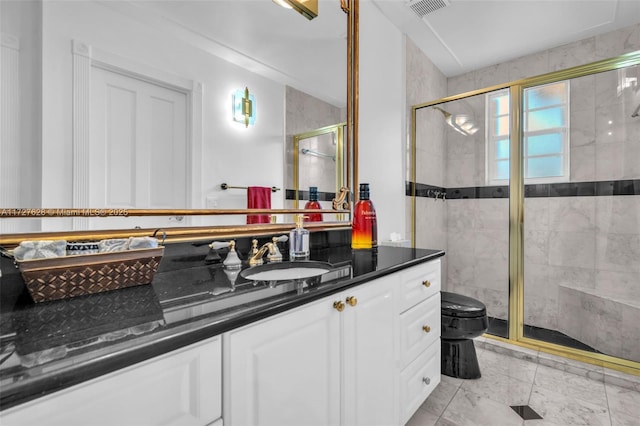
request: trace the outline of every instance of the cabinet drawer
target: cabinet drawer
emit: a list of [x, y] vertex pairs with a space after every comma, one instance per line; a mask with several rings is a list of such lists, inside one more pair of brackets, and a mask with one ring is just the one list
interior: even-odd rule
[[401, 412], [401, 424], [405, 424], [436, 387], [440, 381], [440, 366], [441, 362], [440, 341], [438, 340], [430, 346], [415, 360], [407, 367], [402, 371], [400, 380]]
[[439, 258], [430, 262], [410, 268], [401, 274], [400, 308], [400, 312], [402, 312], [435, 294], [440, 292], [441, 286], [441, 263]]
[[441, 332], [441, 315], [440, 292], [422, 302], [405, 312], [400, 317], [400, 347], [402, 355], [402, 365], [406, 366], [428, 347], [433, 343], [438, 340]]

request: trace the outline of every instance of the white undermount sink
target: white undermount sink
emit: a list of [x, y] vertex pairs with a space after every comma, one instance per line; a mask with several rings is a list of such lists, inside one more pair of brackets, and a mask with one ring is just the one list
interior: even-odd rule
[[265, 264], [256, 266], [243, 270], [240, 275], [247, 280], [256, 281], [266, 281], [270, 282], [279, 281], [311, 281], [332, 270], [332, 266], [328, 263], [311, 261], [298, 261], [294, 262], [282, 262]]

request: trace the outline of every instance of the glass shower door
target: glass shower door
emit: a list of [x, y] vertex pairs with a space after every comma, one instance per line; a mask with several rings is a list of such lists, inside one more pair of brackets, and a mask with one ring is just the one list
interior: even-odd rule
[[522, 121], [523, 133], [523, 164], [525, 176], [524, 207], [524, 337], [599, 354], [604, 354], [639, 362], [640, 358], [640, 265], [640, 84], [640, 67], [633, 66], [525, 89], [523, 93]]
[[493, 91], [426, 106], [416, 110], [415, 178], [409, 177], [409, 181], [415, 180], [415, 246], [426, 248], [445, 248], [446, 254], [443, 263], [443, 290], [475, 298], [486, 305], [489, 319], [489, 333], [508, 338], [509, 296], [509, 131], [509, 95], [501, 96], [502, 92]]

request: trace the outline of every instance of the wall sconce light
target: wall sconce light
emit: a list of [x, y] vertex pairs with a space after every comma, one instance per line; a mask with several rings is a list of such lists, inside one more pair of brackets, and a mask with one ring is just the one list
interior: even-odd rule
[[283, 7], [291, 9], [292, 8], [294, 9], [305, 17], [310, 20], [318, 16], [318, 0], [273, 0], [273, 2]]
[[479, 126], [475, 123], [470, 115], [466, 114], [452, 114], [438, 107], [433, 107], [433, 108], [442, 112], [445, 117], [445, 120], [448, 125], [458, 132], [466, 136], [472, 135], [479, 130]]
[[247, 86], [244, 90], [239, 89], [234, 92], [232, 97], [233, 115], [233, 120], [237, 122], [244, 123], [246, 128], [247, 126], [255, 124], [256, 108], [255, 96], [249, 93]]

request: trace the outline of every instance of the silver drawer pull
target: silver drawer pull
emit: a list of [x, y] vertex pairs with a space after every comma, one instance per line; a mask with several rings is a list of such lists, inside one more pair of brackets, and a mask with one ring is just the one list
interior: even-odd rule
[[430, 383], [430, 379], [429, 377], [425, 377], [421, 380], [427, 385], [431, 384]]

